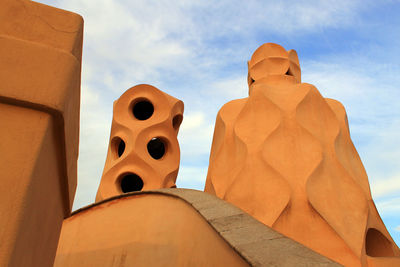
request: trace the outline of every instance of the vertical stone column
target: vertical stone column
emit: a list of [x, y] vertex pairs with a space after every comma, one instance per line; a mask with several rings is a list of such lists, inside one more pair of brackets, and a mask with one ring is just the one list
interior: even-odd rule
[[69, 216], [76, 188], [79, 127], [80, 83], [83, 20], [79, 15], [30, 1], [2, 0], [0, 7], [0, 151], [0, 266], [52, 266], [63, 219]]
[[106, 161], [101, 181], [96, 198], [96, 202], [114, 196], [124, 193], [135, 191], [176, 187], [175, 183], [179, 167], [180, 155], [179, 144], [177, 138], [178, 131], [183, 118], [183, 102], [165, 93], [150, 85], [141, 84], [131, 88], [124, 93], [119, 99], [114, 102], [113, 118], [111, 130], [109, 147]]

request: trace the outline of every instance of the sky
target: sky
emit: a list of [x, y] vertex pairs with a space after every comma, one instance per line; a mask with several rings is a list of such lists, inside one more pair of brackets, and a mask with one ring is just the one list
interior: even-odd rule
[[101, 177], [107, 152], [112, 116], [112, 104], [121, 94], [134, 85], [145, 83], [150, 84], [183, 101], [185, 105], [184, 117], [178, 137], [181, 150], [181, 160], [177, 183], [177, 187], [203, 190], [206, 176], [216, 114], [222, 105], [230, 100], [247, 97], [247, 63], [255, 49], [264, 43], [271, 42], [282, 45], [286, 50], [295, 49], [298, 53], [302, 70], [302, 82], [314, 84], [324, 97], [333, 98], [343, 103], [347, 111], [352, 139], [368, 174], [374, 201], [385, 224], [396, 243], [400, 245], [400, 27], [400, 1], [355, 1], [351, 0], [325, 1], [238, 1], [134, 0], [58, 0], [54, 1], [40, 0], [39, 2], [78, 13], [84, 17], [84, 37], [82, 71], [80, 133], [80, 151], [78, 165], [78, 185], [73, 209], [93, 203]]

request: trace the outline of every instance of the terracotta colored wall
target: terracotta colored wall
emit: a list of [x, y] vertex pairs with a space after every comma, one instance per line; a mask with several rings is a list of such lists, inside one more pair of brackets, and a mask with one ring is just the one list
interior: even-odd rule
[[0, 123], [2, 131], [0, 131], [0, 171], [1, 175], [0, 214], [0, 266], [51, 266], [53, 262], [60, 229], [63, 218], [69, 216], [75, 192], [78, 150], [81, 54], [83, 26], [82, 18], [75, 14], [29, 1], [20, 1], [2, 0], [0, 8]]
[[189, 204], [179, 199], [165, 195], [149, 194], [139, 194], [115, 199], [79, 212], [64, 221], [54, 266], [66, 267], [85, 266], [176, 266], [249, 266]]
[[0, 132], [2, 157], [0, 161], [1, 178], [0, 199], [1, 206], [0, 227], [1, 252], [0, 261], [0, 266], [33, 266], [40, 263], [44, 266], [51, 266], [54, 259], [54, 255], [64, 215], [62, 190], [60, 175], [62, 166], [60, 162], [59, 151], [55, 126], [52, 117], [46, 113], [12, 105], [0, 104], [0, 124], [8, 130]]
[[325, 256], [347, 266], [366, 265], [369, 257], [380, 257], [379, 261], [384, 261], [386, 257], [400, 256], [400, 252], [384, 225], [376, 209], [371, 196], [367, 175], [350, 137], [345, 109], [338, 101], [323, 98], [315, 87], [310, 84], [301, 83], [299, 62], [295, 50], [287, 51], [277, 44], [265, 44], [255, 51], [249, 63], [249, 97], [229, 102], [222, 107], [217, 116], [205, 191], [224, 199], [243, 209], [265, 224]]
[[114, 102], [113, 115], [108, 152], [104, 169], [96, 198], [96, 202], [107, 198], [124, 193], [136, 191], [176, 187], [175, 183], [179, 169], [180, 151], [177, 136], [183, 117], [183, 102], [169, 95], [150, 85], [142, 84], [128, 89], [119, 99]]
[[54, 266], [239, 266], [333, 266], [340, 265], [271, 229], [236, 207], [212, 195], [197, 190], [169, 188], [119, 195], [83, 208], [64, 221], [62, 232]]

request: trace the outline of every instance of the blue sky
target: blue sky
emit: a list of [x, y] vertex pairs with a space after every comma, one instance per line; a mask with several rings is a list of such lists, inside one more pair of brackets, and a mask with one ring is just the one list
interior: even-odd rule
[[78, 13], [84, 17], [85, 23], [82, 80], [81, 124], [78, 187], [74, 207], [76, 209], [93, 202], [101, 176], [106, 156], [112, 115], [112, 104], [125, 90], [137, 84], [148, 83], [184, 101], [185, 105], [184, 119], [178, 136], [181, 148], [181, 165], [177, 183], [178, 187], [203, 189], [205, 181], [215, 119], [218, 110], [225, 102], [247, 96], [247, 62], [256, 48], [267, 42], [277, 43], [288, 49], [294, 49], [298, 52], [302, 69], [302, 81], [313, 84], [319, 89], [323, 96], [339, 100], [345, 105], [348, 115], [352, 139], [362, 159], [370, 180], [372, 193], [379, 212], [393, 238], [400, 245], [400, 24], [400, 1], [184, 1], [165, 1], [67, 0], [47, 1], [40, 2]]

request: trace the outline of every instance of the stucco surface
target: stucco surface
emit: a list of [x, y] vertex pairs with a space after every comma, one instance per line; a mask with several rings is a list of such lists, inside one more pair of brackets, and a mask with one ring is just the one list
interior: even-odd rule
[[60, 152], [54, 122], [51, 116], [47, 113], [17, 106], [0, 103], [0, 124], [8, 131], [0, 131], [0, 150], [2, 154], [0, 162], [1, 183], [0, 190], [0, 244], [0, 266], [51, 266], [53, 262], [64, 215], [63, 201], [60, 174], [62, 165], [60, 161]]
[[180, 150], [177, 136], [183, 117], [184, 106], [183, 102], [165, 93], [153, 86], [145, 84], [133, 86], [125, 92], [114, 102], [112, 123], [107, 157], [97, 194], [96, 201], [100, 201], [104, 199], [124, 193], [135, 191], [176, 187], [176, 181], [180, 160]]
[[279, 45], [268, 43], [257, 49], [248, 63], [249, 69], [249, 97], [229, 102], [222, 107], [217, 116], [205, 191], [215, 195], [239, 207], [265, 224], [321, 254], [347, 266], [367, 266], [367, 257], [375, 257], [399, 259], [400, 252], [383, 223], [375, 207], [370, 192], [368, 178], [357, 152], [351, 140], [345, 109], [338, 101], [324, 98], [313, 85], [301, 82], [300, 65], [295, 50], [287, 51]]
[[190, 266], [235, 266], [239, 265], [266, 266], [339, 266], [335, 263], [280, 234], [256, 220], [236, 207], [209, 194], [199, 191], [187, 189], [161, 189], [159, 190], [131, 193], [111, 198], [79, 210], [64, 222], [57, 253], [55, 266], [96, 266], [99, 262], [103, 262], [103, 266]]
[[80, 84], [83, 20], [79, 15], [30, 1], [17, 1], [3, 0], [0, 9], [0, 58], [0, 78], [2, 82], [0, 86], [0, 102], [29, 108], [49, 113], [54, 119], [60, 132], [60, 146], [62, 146], [64, 166], [63, 174], [67, 191], [65, 212], [69, 214], [76, 188], [79, 132]]
[[0, 168], [2, 185], [0, 189], [1, 193], [0, 220], [0, 266], [52, 266], [59, 236], [62, 220], [70, 214], [76, 187], [79, 129], [80, 82], [83, 21], [79, 15], [30, 1], [2, 0], [0, 6], [0, 123], [2, 131], [0, 133], [0, 149], [1, 153]]

